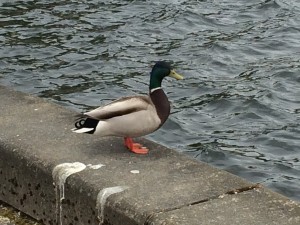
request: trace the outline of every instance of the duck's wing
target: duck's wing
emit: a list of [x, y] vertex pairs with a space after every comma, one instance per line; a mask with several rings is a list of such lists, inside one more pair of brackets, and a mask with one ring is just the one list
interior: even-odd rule
[[130, 97], [124, 97], [101, 107], [99, 107], [93, 110], [83, 114], [84, 116], [93, 118], [99, 120], [104, 120], [109, 119], [115, 117], [121, 116], [147, 109], [151, 104], [152, 106], [152, 102], [149, 96], [134, 96]]

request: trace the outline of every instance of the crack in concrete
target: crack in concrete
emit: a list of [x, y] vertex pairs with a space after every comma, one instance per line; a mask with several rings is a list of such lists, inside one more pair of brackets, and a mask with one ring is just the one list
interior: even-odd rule
[[227, 195], [232, 195], [244, 192], [251, 190], [260, 188], [262, 186], [258, 183], [250, 186], [248, 186], [232, 190], [218, 196], [213, 197], [209, 198], [194, 202], [188, 205], [187, 206], [199, 204], [205, 202], [216, 199], [221, 199], [225, 197]]
[[153, 225], [153, 222], [151, 222], [152, 218], [157, 214], [168, 212], [180, 209], [186, 207], [195, 205], [199, 204], [213, 200], [217, 199], [221, 199], [225, 197], [227, 195], [234, 195], [239, 193], [246, 192], [251, 190], [258, 189], [262, 187], [259, 183], [256, 183], [256, 184], [249, 186], [244, 187], [232, 190], [229, 191], [223, 194], [200, 200], [187, 204], [171, 208], [165, 209], [155, 212], [151, 213], [146, 219], [144, 223], [144, 225]]
[[245, 192], [251, 190], [257, 189], [263, 187], [258, 183], [255, 184], [250, 186], [244, 187], [230, 191], [226, 192], [225, 194], [231, 195], [234, 194]]

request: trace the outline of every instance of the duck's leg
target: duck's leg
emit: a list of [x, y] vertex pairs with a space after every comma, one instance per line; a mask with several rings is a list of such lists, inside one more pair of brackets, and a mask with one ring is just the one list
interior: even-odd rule
[[126, 137], [124, 139], [124, 143], [127, 148], [131, 151], [137, 154], [147, 154], [149, 150], [141, 145], [141, 144], [133, 142], [132, 138]]

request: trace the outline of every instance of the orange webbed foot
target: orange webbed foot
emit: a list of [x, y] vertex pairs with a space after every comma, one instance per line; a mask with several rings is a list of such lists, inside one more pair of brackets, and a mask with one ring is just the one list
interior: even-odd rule
[[124, 139], [124, 143], [127, 148], [131, 151], [137, 154], [146, 154], [150, 151], [147, 148], [142, 146], [141, 144], [133, 142], [132, 138], [127, 137], [125, 138]]

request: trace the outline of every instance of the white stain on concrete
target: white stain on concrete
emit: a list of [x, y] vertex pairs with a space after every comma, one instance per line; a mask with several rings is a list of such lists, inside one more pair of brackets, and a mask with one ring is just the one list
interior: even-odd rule
[[131, 170], [130, 172], [134, 174], [139, 174], [141, 172], [138, 170]]
[[56, 166], [55, 167], [52, 172], [52, 175], [54, 182], [56, 194], [56, 207], [57, 213], [56, 211], [57, 219], [57, 223], [59, 220], [61, 225], [62, 225], [62, 202], [65, 197], [65, 187], [66, 179], [73, 174], [80, 172], [87, 168], [87, 169], [91, 169], [96, 170], [101, 168], [106, 165], [100, 163], [95, 165], [89, 164], [86, 165], [80, 162], [74, 162], [72, 163], [63, 163]]
[[58, 187], [60, 196], [60, 200], [61, 202], [64, 198], [64, 186], [67, 178], [73, 174], [80, 172], [86, 168], [86, 165], [82, 163], [78, 162], [73, 162], [75, 163], [63, 163], [56, 166], [53, 170], [52, 174], [54, 182], [55, 182], [55, 186]]
[[104, 221], [104, 209], [107, 199], [110, 195], [118, 193], [123, 191], [129, 188], [130, 187], [124, 186], [114, 186], [116, 187], [111, 187], [102, 189], [98, 194], [97, 198], [96, 207], [97, 211], [98, 209], [98, 213], [99, 225], [102, 225]]
[[87, 168], [96, 170], [101, 168], [102, 167], [106, 165], [103, 164], [98, 164], [94, 165], [90, 164], [87, 164]]
[[52, 174], [55, 186], [56, 195], [57, 223], [59, 218], [59, 220], [61, 225], [62, 225], [62, 201], [65, 197], [65, 190], [64, 192], [66, 179], [73, 174], [80, 172], [86, 168], [86, 165], [82, 163], [78, 162], [73, 162], [75, 163], [63, 163], [58, 165], [53, 169]]

